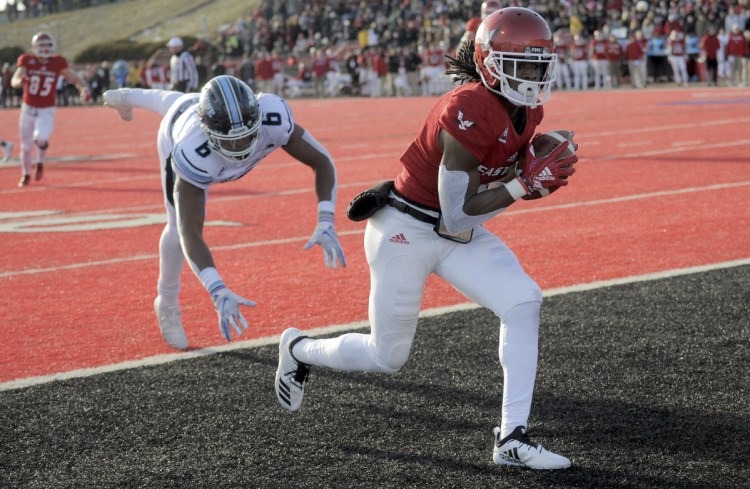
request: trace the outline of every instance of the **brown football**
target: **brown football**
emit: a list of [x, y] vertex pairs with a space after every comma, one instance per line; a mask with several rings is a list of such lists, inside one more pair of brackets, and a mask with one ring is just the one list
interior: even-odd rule
[[[560, 158], [574, 154], [576, 150], [573, 140], [573, 132], [565, 130], [556, 130], [541, 135], [532, 140], [532, 144], [535, 156], [546, 156], [562, 142], [567, 142], [568, 147], [560, 156]], [[560, 186], [555, 186], [547, 189], [538, 190], [523, 198], [527, 200], [537, 199], [555, 192]]]

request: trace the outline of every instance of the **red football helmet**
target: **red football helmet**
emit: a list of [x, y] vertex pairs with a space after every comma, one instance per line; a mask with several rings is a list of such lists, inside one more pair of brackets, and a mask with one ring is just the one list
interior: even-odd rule
[[31, 43], [33, 51], [37, 56], [44, 58], [49, 57], [53, 55], [55, 50], [55, 44], [53, 38], [47, 33], [43, 32], [39, 32], [33, 36]]
[[554, 52], [553, 36], [547, 23], [538, 13], [525, 8], [511, 7], [498, 10], [488, 16], [482, 23], [476, 32], [474, 58], [475, 64], [485, 86], [491, 91], [503, 96], [515, 105], [536, 107], [546, 102], [549, 98], [552, 84], [555, 80], [555, 71], [557, 56]]

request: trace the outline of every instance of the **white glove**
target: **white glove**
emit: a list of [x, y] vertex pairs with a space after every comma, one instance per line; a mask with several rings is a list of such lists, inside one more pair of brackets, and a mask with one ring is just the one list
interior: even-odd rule
[[211, 291], [210, 295], [215, 305], [219, 320], [219, 326], [222, 336], [228, 341], [232, 340], [230, 325], [234, 328], [237, 336], [241, 336], [244, 330], [248, 328], [248, 324], [244, 317], [239, 310], [239, 305], [243, 305], [253, 307], [256, 303], [237, 295], [221, 283]]
[[319, 221], [312, 236], [304, 248], [305, 251], [318, 243], [322, 248], [324, 253], [325, 267], [337, 269], [339, 261], [343, 267], [346, 267], [346, 261], [333, 222], [333, 214], [326, 212], [319, 212]]

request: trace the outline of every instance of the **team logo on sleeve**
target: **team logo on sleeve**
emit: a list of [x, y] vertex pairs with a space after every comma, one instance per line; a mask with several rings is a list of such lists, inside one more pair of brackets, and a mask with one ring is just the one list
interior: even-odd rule
[[457, 119], [459, 124], [459, 129], [463, 130], [467, 130], [470, 127], [474, 125], [474, 121], [464, 120], [462, 110], [459, 110]]
[[507, 139], [509, 131], [507, 127], [506, 127], [504, 131], [498, 139], [498, 141], [504, 144], [507, 143]]

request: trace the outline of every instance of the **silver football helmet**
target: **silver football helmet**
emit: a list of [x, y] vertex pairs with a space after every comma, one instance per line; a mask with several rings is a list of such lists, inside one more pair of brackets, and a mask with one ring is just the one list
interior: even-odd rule
[[201, 127], [207, 135], [211, 147], [227, 160], [233, 163], [244, 160], [251, 155], [257, 144], [262, 121], [262, 114], [254, 93], [247, 84], [237, 78], [227, 75], [221, 75], [210, 80], [203, 88], [200, 95], [198, 113], [202, 123]]

